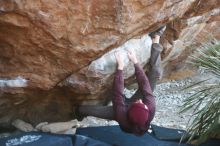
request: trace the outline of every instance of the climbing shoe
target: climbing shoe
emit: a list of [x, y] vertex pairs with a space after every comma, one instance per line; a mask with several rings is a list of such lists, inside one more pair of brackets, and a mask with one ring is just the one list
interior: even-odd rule
[[165, 30], [166, 30], [166, 26], [163, 26], [161, 27], [155, 31], [150, 33], [149, 36], [152, 38], [154, 38], [156, 34], [157, 35], [162, 36]]

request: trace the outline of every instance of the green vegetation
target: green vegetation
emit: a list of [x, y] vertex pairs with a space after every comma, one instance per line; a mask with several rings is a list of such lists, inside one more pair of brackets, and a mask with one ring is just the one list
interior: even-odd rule
[[188, 140], [188, 142], [189, 142], [195, 139], [197, 140], [197, 144], [203, 143], [211, 137], [219, 136], [220, 134], [220, 79], [220, 41], [219, 41], [214, 44], [204, 46], [200, 51], [199, 49], [199, 54], [192, 56], [192, 63], [196, 66], [202, 68], [204, 68], [206, 72], [207, 71], [211, 72], [216, 79], [219, 79], [216, 83], [211, 83], [207, 80], [201, 81], [195, 84], [188, 87], [186, 88], [193, 88], [196, 92], [196, 93], [192, 95], [185, 100], [181, 110], [180, 113], [181, 113], [185, 112], [189, 110], [193, 110], [193, 116], [191, 119], [190, 124], [188, 127], [187, 131], [190, 136]]

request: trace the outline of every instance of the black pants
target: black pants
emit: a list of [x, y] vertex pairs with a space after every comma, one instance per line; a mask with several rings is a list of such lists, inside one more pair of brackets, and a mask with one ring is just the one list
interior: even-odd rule
[[[162, 72], [161, 62], [161, 58], [160, 54], [163, 48], [162, 47], [160, 44], [154, 43], [153, 45], [152, 43], [151, 51], [150, 66], [149, 70], [147, 74], [150, 84], [153, 92], [155, 88], [157, 81], [161, 78]], [[82, 105], [78, 107], [78, 112], [80, 115], [81, 116], [92, 116], [105, 119], [114, 120], [115, 120], [114, 118], [113, 107], [111, 106], [105, 106], [87, 105]], [[134, 95], [131, 98], [126, 100], [127, 103], [133, 102], [140, 98], [142, 96], [140, 90], [138, 89]]]

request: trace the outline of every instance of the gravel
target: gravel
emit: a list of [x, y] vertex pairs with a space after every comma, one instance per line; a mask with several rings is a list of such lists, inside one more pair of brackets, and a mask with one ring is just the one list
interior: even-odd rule
[[190, 112], [182, 114], [179, 114], [180, 107], [183, 103], [184, 99], [185, 99], [194, 93], [196, 91], [188, 91], [184, 90], [184, 88], [192, 83], [192, 79], [190, 78], [185, 78], [187, 79], [176, 81], [172, 81], [164, 83], [157, 85], [155, 92], [154, 90], [154, 94], [156, 97], [156, 112], [155, 117], [152, 122], [154, 124], [165, 127], [181, 129], [185, 129], [189, 119], [192, 115]]

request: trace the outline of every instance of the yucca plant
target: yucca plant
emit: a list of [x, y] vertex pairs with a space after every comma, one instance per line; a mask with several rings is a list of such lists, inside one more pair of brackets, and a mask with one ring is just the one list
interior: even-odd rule
[[191, 56], [191, 63], [196, 66], [202, 68], [208, 72], [210, 72], [213, 74], [213, 78], [216, 78], [218, 81], [214, 83], [210, 83], [209, 80], [204, 80], [189, 86], [185, 89], [192, 89], [196, 92], [185, 100], [180, 111], [182, 113], [191, 110], [193, 111], [193, 116], [189, 122], [187, 133], [189, 136], [188, 142], [190, 142], [196, 138], [196, 144], [201, 144], [207, 140], [211, 137], [216, 137], [216, 135], [220, 135], [220, 80], [220, 41], [216, 41], [216, 42], [212, 44], [206, 45], [198, 51], [199, 54]]

